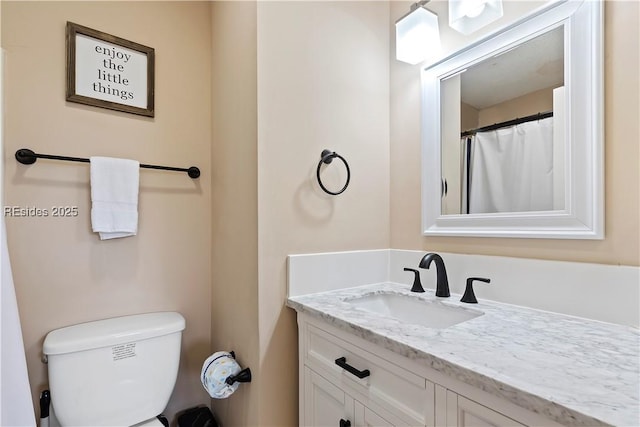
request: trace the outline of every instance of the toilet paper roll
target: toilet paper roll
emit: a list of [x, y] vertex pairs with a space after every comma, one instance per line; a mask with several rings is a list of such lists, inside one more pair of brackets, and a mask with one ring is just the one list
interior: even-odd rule
[[226, 383], [226, 379], [232, 375], [236, 375], [241, 369], [237, 362], [229, 352], [220, 351], [213, 354], [206, 359], [203, 365], [201, 373], [201, 381], [204, 388], [212, 398], [221, 399], [229, 397], [238, 388], [239, 384], [236, 382], [230, 385]]

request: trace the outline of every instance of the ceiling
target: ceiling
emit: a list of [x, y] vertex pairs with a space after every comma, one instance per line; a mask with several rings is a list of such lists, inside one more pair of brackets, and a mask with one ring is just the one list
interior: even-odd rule
[[559, 27], [498, 55], [488, 58], [481, 62], [470, 67], [461, 74], [461, 101], [478, 109], [483, 109], [502, 102], [545, 88], [562, 86], [564, 81], [564, 58], [563, 27]]

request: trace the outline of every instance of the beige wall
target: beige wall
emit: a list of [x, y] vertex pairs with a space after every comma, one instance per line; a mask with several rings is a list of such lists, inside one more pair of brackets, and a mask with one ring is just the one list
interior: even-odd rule
[[506, 121], [525, 116], [553, 110], [553, 88], [548, 88], [535, 91], [527, 94], [483, 109], [478, 112], [478, 123], [477, 127], [487, 126], [492, 124]]
[[[605, 240], [599, 241], [524, 239], [423, 237], [420, 232], [420, 91], [419, 68], [392, 61], [391, 68], [391, 245], [394, 248], [509, 256], [640, 266], [640, 178], [638, 165], [640, 157], [639, 138], [639, 58], [639, 12], [640, 2], [606, 1], [605, 6], [605, 32], [604, 36], [605, 70]], [[472, 36], [477, 37], [536, 6], [527, 2], [504, 2], [505, 18]], [[444, 48], [452, 51], [464, 43], [464, 37], [441, 25]], [[391, 2], [391, 21], [409, 6], [404, 2]], [[446, 2], [435, 2], [432, 7], [442, 16], [446, 16]]]
[[[381, 2], [269, 2], [222, 3], [213, 5], [213, 115], [213, 243], [212, 341], [214, 349], [235, 347], [244, 364], [251, 367], [255, 379], [226, 401], [214, 401], [212, 406], [225, 425], [297, 425], [298, 390], [297, 383], [297, 332], [294, 312], [283, 305], [286, 298], [286, 255], [293, 253], [389, 247], [388, 88], [388, 4]], [[344, 194], [335, 198], [322, 193], [315, 181], [315, 170], [323, 148], [335, 150], [349, 161], [353, 176], [350, 186]], [[343, 166], [337, 161], [322, 173], [328, 187], [340, 188], [345, 178]]]
[[[385, 2], [258, 2], [258, 169], [260, 341], [261, 371], [260, 390], [260, 421], [262, 425], [297, 425], [297, 333], [294, 312], [284, 306], [286, 295], [286, 255], [297, 253], [383, 248], [389, 245], [389, 172], [388, 35], [389, 5]], [[326, 148], [335, 151], [348, 160], [352, 173], [351, 182], [347, 190], [339, 196], [329, 196], [321, 191], [314, 177], [321, 151]], [[322, 173], [327, 187], [340, 189], [345, 179], [342, 163], [336, 160]]]
[[478, 126], [478, 117], [479, 111], [475, 108], [465, 103], [461, 103], [461, 110], [460, 114], [461, 128], [462, 131], [477, 128]]
[[211, 10], [213, 50], [212, 63], [213, 125], [212, 168], [212, 258], [211, 333], [212, 351], [234, 350], [239, 363], [250, 368], [253, 375], [253, 383], [240, 386], [234, 395], [224, 400], [212, 400], [212, 409], [226, 426], [259, 425], [258, 388], [261, 382], [258, 343], [258, 280], [257, 135], [257, 65], [256, 2], [213, 2]]
[[[77, 218], [6, 218], [10, 253], [34, 400], [47, 383], [46, 367], [40, 361], [43, 338], [50, 330], [79, 322], [127, 314], [175, 309], [186, 317], [179, 376], [167, 413], [210, 400], [199, 384], [200, 365], [210, 351], [211, 169], [211, 78], [210, 4], [197, 2], [2, 2], [2, 46], [6, 50], [5, 97], [4, 179], [5, 205], [49, 209], [53, 206], [79, 206]], [[156, 48], [155, 119], [65, 102], [65, 21], [71, 21]], [[203, 176], [193, 181], [183, 174], [143, 170], [140, 177], [139, 233], [134, 237], [101, 242], [91, 230], [89, 172], [87, 164], [40, 160], [33, 166], [19, 165], [14, 159], [15, 150], [25, 146], [37, 152], [84, 157], [96, 155], [130, 158], [153, 164], [200, 167]]]

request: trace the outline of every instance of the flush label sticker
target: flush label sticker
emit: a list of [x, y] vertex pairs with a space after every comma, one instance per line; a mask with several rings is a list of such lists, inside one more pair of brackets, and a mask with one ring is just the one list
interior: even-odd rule
[[112, 356], [114, 361], [120, 360], [136, 356], [136, 343], [129, 343], [125, 344], [119, 345], [112, 347]]

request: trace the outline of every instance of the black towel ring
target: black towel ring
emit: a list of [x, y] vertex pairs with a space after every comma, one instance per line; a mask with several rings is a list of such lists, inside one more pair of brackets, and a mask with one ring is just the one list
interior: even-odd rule
[[[348, 164], [346, 160], [341, 156], [335, 152], [326, 149], [321, 152], [321, 159], [319, 163], [318, 163], [316, 176], [319, 184], [323, 191], [331, 195], [338, 195], [344, 192], [348, 186], [350, 181], [350, 169]], [[345, 184], [341, 190], [337, 192], [333, 192], [327, 189], [323, 184], [320, 177], [320, 171], [322, 164], [330, 164], [334, 158], [338, 158], [344, 163], [347, 173], [347, 178]]]

